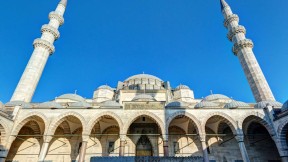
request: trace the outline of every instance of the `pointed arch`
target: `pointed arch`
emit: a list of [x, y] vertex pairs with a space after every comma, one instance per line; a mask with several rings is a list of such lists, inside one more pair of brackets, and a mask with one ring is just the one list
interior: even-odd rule
[[161, 129], [161, 133], [164, 134], [165, 134], [165, 129], [164, 125], [162, 121], [158, 116], [151, 112], [147, 111], [140, 111], [136, 113], [132, 115], [130, 115], [134, 118], [130, 118], [128, 121], [124, 126], [124, 128], [121, 134], [125, 134], [127, 133], [129, 128], [132, 123], [140, 117], [142, 116], [146, 116], [150, 118], [151, 120], [155, 121], [155, 122], [159, 127]]
[[[25, 116], [25, 117], [15, 122], [18, 123], [14, 128], [12, 132], [11, 131], [11, 135], [17, 135], [23, 126], [28, 123], [28, 122], [32, 120], [36, 120], [37, 118], [37, 117], [41, 119], [44, 123], [44, 130], [41, 130], [41, 134], [43, 134], [44, 131], [47, 130], [48, 125], [48, 121], [49, 122], [47, 117], [42, 113], [38, 112], [32, 112], [26, 115]], [[19, 121], [21, 122], [18, 122]]]
[[92, 130], [96, 124], [100, 121], [103, 116], [109, 116], [113, 118], [115, 120], [116, 120], [117, 123], [121, 132], [122, 128], [123, 130], [123, 123], [120, 117], [116, 114], [113, 112], [107, 111], [105, 112], [100, 113], [96, 115], [95, 116], [95, 117], [88, 122], [87, 127], [83, 133], [83, 134], [88, 135], [90, 135]]
[[285, 120], [281, 123], [283, 124], [280, 124], [277, 130], [277, 132], [279, 136], [278, 142], [280, 143], [283, 149], [288, 149], [287, 132], [288, 134], [288, 119]]
[[225, 123], [231, 128], [232, 132], [236, 135], [238, 133], [237, 124], [230, 116], [225, 113], [221, 112], [215, 112], [208, 114], [203, 120], [202, 131], [205, 132], [205, 128], [208, 121], [210, 119], [214, 117], [220, 118], [218, 119]]
[[9, 134], [9, 130], [8, 127], [4, 121], [0, 120], [0, 131], [1, 135], [0, 140], [1, 138], [0, 145], [1, 143], [4, 148], [5, 148], [7, 141], [9, 136], [6, 135]]
[[256, 112], [250, 112], [241, 117], [241, 119], [239, 121], [239, 125], [241, 129], [242, 129], [244, 133], [246, 132], [246, 128], [243, 126], [247, 124], [247, 122], [256, 122], [260, 124], [266, 128], [270, 135], [270, 136], [274, 136], [275, 134], [275, 130], [274, 132], [273, 126], [270, 125], [269, 122], [263, 114]]
[[193, 115], [185, 111], [179, 111], [177, 112], [176, 112], [168, 117], [166, 121], [166, 132], [168, 132], [169, 127], [172, 121], [178, 116], [182, 116], [182, 115], [187, 117], [190, 118], [190, 119], [195, 127], [196, 127], [196, 130], [199, 134], [202, 133], [201, 124], [199, 120]]
[[[84, 131], [86, 127], [86, 122], [84, 117], [80, 114], [76, 112], [69, 112], [62, 114], [57, 117], [51, 124], [49, 130], [48, 135], [49, 135], [53, 136], [57, 128], [61, 123], [65, 121], [67, 117], [72, 116], [79, 120], [81, 124], [81, 128], [82, 127]], [[51, 138], [50, 139], [51, 141]]]

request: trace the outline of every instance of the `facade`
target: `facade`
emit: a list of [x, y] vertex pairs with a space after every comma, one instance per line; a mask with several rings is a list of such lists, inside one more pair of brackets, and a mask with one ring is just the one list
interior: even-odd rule
[[239, 17], [233, 13], [226, 1], [221, 0], [222, 11], [225, 19], [224, 24], [228, 31], [228, 38], [234, 43], [233, 52], [239, 59], [257, 103], [247, 103], [235, 100], [221, 94], [211, 94], [202, 99], [194, 98], [194, 92], [188, 86], [182, 85], [171, 87], [169, 81], [164, 81], [154, 75], [140, 74], [132, 76], [123, 81], [119, 81], [114, 88], [107, 85], [100, 86], [95, 90], [91, 99], [86, 99], [77, 94], [65, 94], [43, 103], [30, 102], [49, 56], [54, 52], [55, 48], [53, 44], [60, 36], [58, 29], [64, 22], [63, 16], [67, 5], [67, 0], [61, 0], [56, 9], [49, 14], [50, 22], [42, 27], [42, 37], [34, 41], [34, 51], [28, 64], [9, 103], [4, 104], [0, 102], [0, 161], [16, 162], [53, 161], [53, 162], [88, 161], [94, 156], [202, 156], [205, 162], [211, 161], [224, 162], [252, 162], [277, 161], [288, 162], [288, 147], [287, 143], [288, 131], [288, 101], [283, 104], [276, 101], [256, 59], [252, 51], [253, 42], [245, 37], [246, 29], [239, 25]]

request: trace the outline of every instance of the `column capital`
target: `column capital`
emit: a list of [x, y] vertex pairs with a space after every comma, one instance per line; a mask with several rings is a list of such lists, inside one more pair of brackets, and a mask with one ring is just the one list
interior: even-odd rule
[[244, 142], [244, 134], [237, 134], [235, 137], [239, 144], [239, 142]]
[[126, 137], [128, 137], [124, 134], [121, 134], [120, 137], [120, 141], [126, 141]]
[[199, 134], [200, 141], [202, 142], [206, 142], [206, 134]]

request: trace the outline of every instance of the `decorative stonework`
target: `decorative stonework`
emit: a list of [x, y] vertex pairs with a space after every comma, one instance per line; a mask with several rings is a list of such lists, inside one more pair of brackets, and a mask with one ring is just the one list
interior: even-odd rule
[[56, 12], [53, 11], [49, 13], [49, 19], [52, 20], [50, 19], [55, 19], [59, 21], [60, 25], [63, 25], [64, 24], [64, 20], [63, 16], [60, 15]]
[[50, 25], [46, 24], [42, 26], [41, 31], [42, 33], [47, 32], [51, 33], [54, 37], [56, 39], [58, 39], [60, 36], [60, 32], [55, 28]]
[[55, 52], [55, 48], [54, 45], [47, 41], [39, 38], [37, 39], [35, 39], [33, 43], [35, 49], [37, 47], [42, 47], [48, 50], [50, 55], [54, 53]]
[[228, 26], [231, 22], [236, 21], [238, 22], [236, 23], [239, 23], [239, 19], [238, 15], [234, 14], [230, 15], [224, 20], [224, 25], [227, 29], [228, 27]]
[[237, 56], [239, 51], [244, 48], [253, 48], [254, 46], [253, 42], [251, 41], [253, 40], [245, 39], [243, 40], [241, 40], [235, 43], [232, 50], [233, 50], [234, 55], [235, 55]]
[[228, 32], [227, 37], [231, 42], [233, 38], [236, 34], [241, 33], [246, 34], [246, 30], [244, 26], [242, 26], [240, 25], [236, 27], [232, 27], [230, 31], [229, 29], [229, 34]]

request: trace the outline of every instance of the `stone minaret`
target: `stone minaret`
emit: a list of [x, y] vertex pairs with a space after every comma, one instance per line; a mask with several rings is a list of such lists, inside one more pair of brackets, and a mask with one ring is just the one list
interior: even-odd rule
[[58, 30], [59, 26], [63, 25], [64, 20], [63, 16], [67, 5], [67, 0], [61, 0], [56, 9], [56, 10], [50, 13], [49, 16], [50, 21], [49, 24], [43, 25], [41, 29], [42, 33], [41, 38], [35, 39], [33, 44], [34, 46], [34, 50], [32, 55], [21, 78], [13, 95], [10, 101], [20, 101], [31, 102], [34, 93], [47, 61], [48, 57], [54, 53], [55, 49], [53, 42], [59, 38], [60, 34]]
[[275, 101], [275, 99], [270, 88], [260, 67], [254, 54], [252, 49], [254, 45], [252, 40], [246, 39], [246, 30], [243, 26], [239, 25], [239, 17], [233, 13], [229, 5], [224, 0], [220, 0], [221, 2], [221, 8], [225, 19], [224, 22], [225, 27], [229, 30], [227, 36], [230, 41], [234, 43], [233, 52], [239, 59], [254, 96], [257, 102], [264, 101]]

